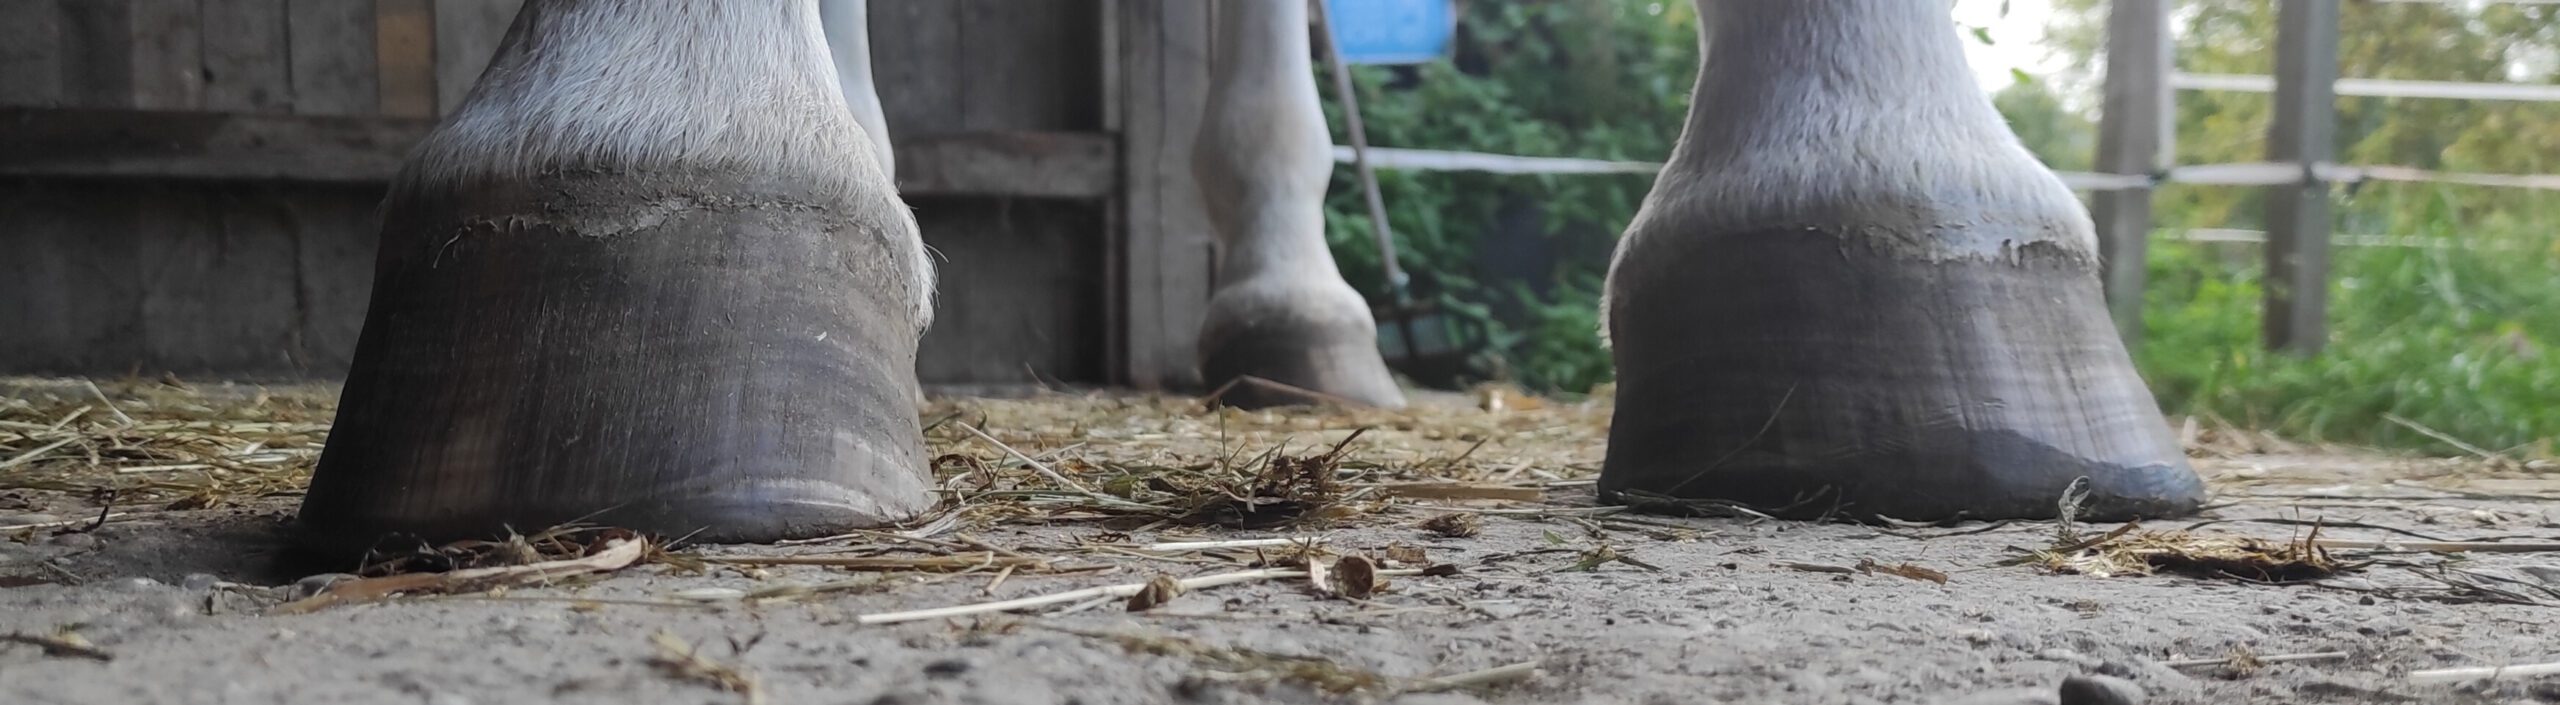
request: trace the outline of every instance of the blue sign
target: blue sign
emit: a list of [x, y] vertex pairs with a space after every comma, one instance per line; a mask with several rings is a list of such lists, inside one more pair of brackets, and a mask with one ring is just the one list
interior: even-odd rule
[[1456, 31], [1456, 17], [1452, 0], [1325, 0], [1328, 19], [1344, 60], [1352, 64], [1403, 64], [1424, 63], [1438, 59], [1448, 50]]

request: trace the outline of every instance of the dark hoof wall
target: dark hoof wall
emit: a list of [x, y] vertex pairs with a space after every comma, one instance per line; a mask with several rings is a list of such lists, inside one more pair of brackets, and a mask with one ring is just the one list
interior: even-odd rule
[[1829, 233], [1797, 230], [1726, 235], [1684, 245], [1699, 255], [1625, 270], [1613, 286], [1611, 324], [1619, 390], [1599, 490], [1604, 501], [1661, 507], [1660, 498], [1727, 500], [1794, 519], [1833, 516], [1914, 520], [2050, 518], [2077, 481], [2086, 493], [2078, 517], [2105, 521], [2181, 516], [2199, 509], [2207, 495], [2105, 315], [2097, 279], [2087, 259], [2048, 243], [2013, 244], [1981, 257], [1921, 257]]
[[1376, 343], [1374, 326], [1356, 321], [1348, 325], [1311, 324], [1288, 321], [1250, 324], [1218, 340], [1203, 342], [1201, 366], [1204, 380], [1216, 391], [1212, 404], [1247, 409], [1335, 403], [1395, 409], [1406, 405], [1404, 394], [1385, 364]]
[[624, 175], [610, 180], [562, 178], [494, 193], [390, 203], [375, 290], [337, 418], [300, 514], [305, 544], [310, 550], [362, 550], [386, 539], [433, 542], [534, 533], [572, 520], [703, 542], [760, 542], [820, 535], [905, 520], [931, 508], [913, 373], [917, 324], [901, 263], [881, 244], [901, 235], [788, 187], [737, 187], [720, 177], [652, 181]]

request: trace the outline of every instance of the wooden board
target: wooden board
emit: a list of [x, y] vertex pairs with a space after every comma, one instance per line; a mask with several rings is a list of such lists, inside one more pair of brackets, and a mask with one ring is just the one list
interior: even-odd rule
[[1195, 342], [1210, 293], [1213, 253], [1205, 210], [1190, 171], [1190, 146], [1198, 127], [1209, 84], [1207, 58], [1212, 34], [1207, 4], [1193, 0], [1117, 0], [1116, 78], [1121, 94], [1123, 200], [1120, 211], [1121, 288], [1125, 301], [1124, 383], [1145, 389], [1181, 389], [1200, 385]]
[[874, 80], [892, 140], [958, 130], [962, 111], [961, 86], [970, 78], [960, 72], [960, 5], [949, 0], [874, 0], [868, 4]]
[[434, 0], [435, 68], [438, 114], [449, 114], [460, 105], [487, 66], [521, 7], [523, 0]]
[[63, 103], [70, 106], [123, 108], [134, 107], [134, 63], [131, 0], [66, 0], [61, 4], [60, 61], [62, 65], [61, 86]]
[[435, 42], [436, 25], [433, 0], [376, 0], [376, 40], [380, 114], [395, 117], [431, 117], [437, 115], [437, 100]]
[[202, 108], [204, 101], [203, 25], [198, 0], [129, 0], [131, 4], [130, 30], [133, 96], [131, 105], [142, 108], [168, 110], [193, 110]]
[[138, 201], [131, 192], [112, 189], [53, 187], [22, 181], [0, 185], [0, 232], [9, 233], [10, 256], [0, 258], [0, 332], [0, 370], [19, 374], [118, 373], [138, 356], [141, 338], [137, 317], [140, 289], [131, 285], [130, 265], [140, 254], [133, 227]]
[[395, 174], [406, 151], [433, 125], [427, 120], [163, 112], [130, 110], [0, 109], [0, 123], [12, 126], [0, 132], [0, 174], [32, 176], [231, 179], [275, 179], [379, 183]]
[[1086, 2], [1020, 2], [1016, 0], [955, 0], [959, 15], [958, 93], [960, 130], [1098, 129], [1101, 123], [1098, 95], [1100, 83], [1097, 7]]
[[292, 368], [296, 298], [292, 233], [274, 212], [274, 198], [253, 186], [206, 187], [177, 184], [134, 185], [123, 192], [139, 199], [134, 212], [134, 236], [139, 247], [127, 279], [113, 284], [135, 287], [139, 300], [135, 315], [141, 338], [140, 364], [175, 371], [230, 369], [270, 370]]
[[1070, 132], [972, 132], [921, 136], [898, 140], [893, 148], [899, 154], [897, 181], [900, 192], [910, 194], [1014, 196], [1086, 199], [1108, 198], [1117, 184], [1115, 140], [1098, 133]]
[[1104, 279], [1101, 274], [1099, 204], [1017, 199], [911, 198], [928, 245], [940, 254], [933, 259], [942, 283], [935, 322], [922, 343], [916, 372], [923, 383], [1098, 383], [1105, 379], [1103, 340]]
[[240, 378], [331, 376], [344, 373], [370, 292], [374, 208], [379, 189], [251, 184], [10, 183], [0, 184], [0, 223], [24, 256], [0, 258], [0, 331], [0, 371], [17, 374], [108, 375], [169, 373]]
[[202, 0], [204, 108], [211, 111], [277, 113], [290, 111], [292, 101], [291, 66], [286, 29], [285, 0]]
[[[0, 152], [0, 175], [188, 179], [275, 179], [322, 182], [383, 183], [396, 175], [408, 150], [435, 124], [427, 119], [189, 113], [119, 110], [0, 108]], [[975, 195], [1097, 199], [1108, 196], [1116, 182], [1114, 139], [1090, 132], [990, 132], [929, 135], [900, 141], [899, 181], [902, 192], [914, 195]]]
[[62, 7], [57, 2], [16, 0], [0, 3], [0, 105], [23, 106], [50, 106], [62, 104], [64, 96], [64, 48], [62, 38], [65, 20]]
[[378, 86], [375, 5], [362, 0], [286, 0], [293, 113], [309, 115], [364, 115], [377, 113], [382, 103]]

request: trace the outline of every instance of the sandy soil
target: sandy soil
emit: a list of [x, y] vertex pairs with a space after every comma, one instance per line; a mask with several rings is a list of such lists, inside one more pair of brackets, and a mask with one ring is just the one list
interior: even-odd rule
[[[1328, 702], [1471, 703], [2052, 703], [2064, 678], [2092, 673], [2130, 681], [2154, 703], [2560, 703], [2560, 676], [2412, 684], [2411, 670], [2560, 662], [2560, 553], [2338, 550], [2337, 558], [2379, 562], [2323, 581], [2278, 585], [2175, 574], [2093, 577], [2000, 562], [2055, 543], [2053, 523], [1911, 528], [1622, 516], [1587, 518], [1589, 487], [1561, 481], [1541, 503], [1403, 501], [1325, 528], [1259, 531], [1149, 529], [1127, 533], [1083, 522], [999, 523], [971, 535], [983, 543], [1096, 572], [854, 572], [819, 566], [721, 567], [698, 573], [653, 563], [595, 579], [464, 596], [408, 597], [284, 616], [266, 611], [312, 584], [275, 566], [292, 497], [239, 500], [221, 509], [172, 511], [140, 506], [105, 524], [10, 531], [0, 553], [0, 633], [37, 637], [74, 633], [105, 659], [29, 644], [0, 644], [0, 703], [767, 703], [799, 705]], [[2323, 539], [2560, 541], [2560, 476], [2367, 456], [2241, 453], [2199, 459], [2223, 500], [2203, 518], [2148, 526], [2291, 541], [2321, 519]], [[864, 626], [859, 615], [1056, 593], [1083, 587], [1246, 570], [1251, 551], [1115, 553], [1093, 545], [1317, 535], [1338, 554], [1417, 546], [1458, 575], [1399, 577], [1366, 601], [1318, 594], [1301, 578], [1197, 589], [1141, 613], [1114, 602], [1075, 612], [1040, 611]], [[99, 513], [91, 496], [15, 489], [0, 495], [0, 527]], [[751, 694], [657, 664], [661, 629], [753, 687]], [[1480, 535], [1449, 539], [1414, 526], [1441, 512], [1526, 507], [1537, 513], [1484, 515]], [[703, 588], [766, 589], [789, 585], [838, 587], [788, 600], [702, 602]], [[1530, 661], [1526, 677], [1431, 691], [1425, 679]], [[705, 548], [713, 555], [819, 555], [873, 542], [849, 540], [824, 545]], [[1944, 583], [1855, 569], [1863, 561], [1943, 571]], [[1597, 457], [1587, 428], [1540, 444], [1578, 444], [1573, 457]], [[1601, 546], [1632, 559], [1576, 569]], [[2276, 663], [2173, 665], [2240, 654]]]

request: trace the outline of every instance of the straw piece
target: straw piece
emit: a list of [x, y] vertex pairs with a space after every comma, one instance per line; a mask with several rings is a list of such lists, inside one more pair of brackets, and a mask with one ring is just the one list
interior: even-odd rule
[[414, 592], [453, 592], [502, 586], [588, 573], [607, 572], [627, 567], [647, 554], [648, 542], [637, 540], [617, 540], [611, 547], [586, 557], [513, 566], [459, 570], [443, 573], [416, 573], [343, 581], [311, 597], [278, 606], [274, 613], [283, 614], [309, 613], [332, 605], [385, 598], [395, 594]]
[[[1128, 583], [1008, 600], [918, 610], [862, 615], [855, 620], [860, 624], [884, 624], [1009, 611], [1027, 608], [1089, 600], [1126, 598], [1148, 589], [1152, 583]], [[1171, 583], [1185, 593], [1212, 587], [1256, 581], [1307, 577], [1309, 572], [1297, 569], [1259, 569], [1194, 577], [1176, 580]], [[1416, 569], [1377, 570], [1379, 575], [1419, 575], [1423, 571]]]
[[2415, 671], [2408, 674], [2407, 679], [2411, 684], [2426, 684], [2445, 683], [2475, 680], [2497, 680], [2502, 679], [2560, 675], [2560, 662], [2487, 667], [2469, 667]]
[[1068, 478], [1041, 462], [965, 422], [953, 421], [952, 424], [995, 446], [1023, 462], [1045, 477], [1063, 486], [1087, 495], [1102, 496], [1090, 489]]

